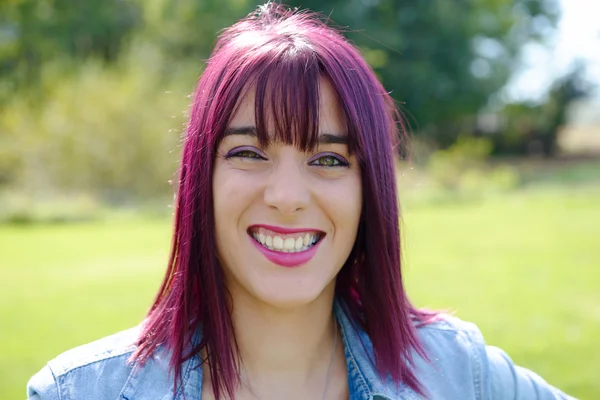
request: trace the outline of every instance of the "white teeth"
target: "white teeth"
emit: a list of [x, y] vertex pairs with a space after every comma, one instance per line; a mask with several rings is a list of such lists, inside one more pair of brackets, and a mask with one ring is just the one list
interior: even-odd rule
[[273, 246], [274, 248], [279, 250], [283, 249], [283, 243], [284, 245], [283, 239], [279, 236], [275, 236], [273, 240]]
[[304, 251], [313, 246], [319, 239], [319, 235], [308, 233], [303, 236], [295, 238], [291, 237], [283, 238], [280, 236], [272, 236], [266, 235], [261, 229], [257, 232], [252, 232], [252, 237], [268, 249], [286, 253], [291, 253]]
[[295, 247], [295, 239], [293, 238], [286, 238], [284, 241], [283, 248], [286, 250], [293, 250]]
[[305, 247], [309, 246], [312, 242], [312, 235], [311, 235], [307, 233], [304, 237], [303, 240], [303, 246]]

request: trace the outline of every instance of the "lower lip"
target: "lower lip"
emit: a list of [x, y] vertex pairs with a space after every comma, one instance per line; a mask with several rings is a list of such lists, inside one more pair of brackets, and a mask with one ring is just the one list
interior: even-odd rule
[[249, 237], [250, 240], [259, 251], [270, 261], [284, 267], [296, 267], [306, 263], [311, 260], [316, 253], [318, 247], [322, 240], [320, 240], [310, 248], [304, 251], [291, 253], [286, 253], [270, 250], [262, 245], [250, 236]]

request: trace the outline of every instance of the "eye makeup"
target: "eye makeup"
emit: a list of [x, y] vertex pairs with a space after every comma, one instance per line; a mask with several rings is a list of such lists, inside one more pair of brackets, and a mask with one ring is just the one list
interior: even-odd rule
[[[309, 162], [309, 164], [327, 168], [336, 167], [348, 167], [350, 164], [345, 158], [340, 155], [336, 153], [328, 152], [320, 153], [314, 156]], [[319, 164], [314, 163], [319, 160], [328, 157], [338, 162], [338, 164], [329, 165]]]
[[[266, 159], [266, 156], [256, 148], [251, 146], [241, 146], [230, 150], [225, 156], [225, 159], [230, 159], [236, 157], [243, 158], [247, 158]], [[247, 155], [241, 155], [245, 153]]]
[[[343, 167], [349, 167], [350, 163], [342, 156], [336, 153], [330, 152], [324, 152], [314, 155], [308, 162], [309, 165], [326, 168]], [[249, 159], [266, 160], [268, 157], [255, 147], [251, 146], [239, 146], [241, 147], [236, 147], [227, 152], [224, 157], [226, 159], [238, 158], [245, 159]], [[327, 159], [331, 162], [323, 162], [324, 159]]]

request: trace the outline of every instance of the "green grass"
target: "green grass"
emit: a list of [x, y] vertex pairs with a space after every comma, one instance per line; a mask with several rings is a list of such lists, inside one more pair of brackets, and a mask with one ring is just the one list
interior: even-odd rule
[[69, 348], [134, 325], [141, 320], [157, 289], [166, 264], [170, 225], [168, 221], [139, 221], [126, 220], [119, 221], [64, 225], [0, 226], [0, 270], [3, 282], [0, 294], [0, 399], [20, 399], [25, 397], [24, 388], [27, 378], [42, 367], [46, 361]]
[[[596, 186], [578, 188], [537, 188], [477, 201], [430, 204], [409, 202], [403, 207], [406, 280], [410, 296], [417, 305], [454, 310], [458, 317], [478, 323], [488, 343], [504, 348], [518, 364], [533, 369], [554, 385], [582, 399], [600, 398], [598, 337], [600, 333], [600, 191]], [[58, 225], [0, 226], [0, 268], [3, 284], [0, 293], [0, 399], [23, 399], [26, 380], [48, 360], [64, 350], [136, 324], [143, 316], [157, 289], [165, 267], [169, 245], [170, 221], [123, 219], [114, 221]]]
[[569, 191], [539, 190], [509, 195], [481, 203], [432, 207], [405, 207], [406, 279], [410, 297], [420, 306], [452, 309], [461, 318], [478, 323], [488, 343], [505, 349], [516, 363], [532, 369], [556, 386], [583, 399], [600, 399], [600, 382], [599, 378], [600, 354], [597, 342], [600, 334], [600, 190], [590, 188]]

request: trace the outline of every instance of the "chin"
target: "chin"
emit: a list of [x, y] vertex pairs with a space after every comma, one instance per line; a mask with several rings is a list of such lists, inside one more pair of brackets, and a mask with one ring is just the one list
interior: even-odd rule
[[275, 287], [262, 287], [260, 291], [256, 295], [258, 300], [265, 304], [275, 308], [286, 309], [292, 309], [306, 306], [316, 301], [320, 298], [327, 296], [329, 285], [315, 283], [301, 288], [296, 282], [289, 285], [284, 285], [280, 284]]

